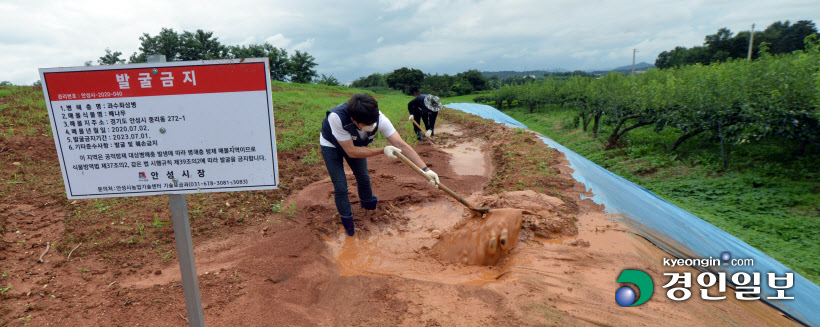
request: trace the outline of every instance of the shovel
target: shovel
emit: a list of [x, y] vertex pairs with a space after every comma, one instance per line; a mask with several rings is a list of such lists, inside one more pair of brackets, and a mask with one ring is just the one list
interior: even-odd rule
[[[420, 127], [420, 126], [414, 119], [410, 118], [409, 119], [419, 130], [426, 131]], [[425, 138], [431, 142], [431, 144], [435, 144], [431, 136], [429, 138], [426, 134], [422, 134], [425, 135], [424, 138]]]
[[[438, 182], [438, 188], [442, 190], [449, 195], [464, 205], [471, 210], [480, 214], [485, 214], [489, 212], [492, 208], [484, 207], [474, 207], [462, 197], [460, 196], [444, 185]], [[394, 152], [395, 155], [403, 162], [410, 167], [416, 172], [422, 176], [426, 179], [430, 181], [434, 181], [434, 179], [425, 173], [416, 165], [407, 158], [407, 157], [400, 153]]]

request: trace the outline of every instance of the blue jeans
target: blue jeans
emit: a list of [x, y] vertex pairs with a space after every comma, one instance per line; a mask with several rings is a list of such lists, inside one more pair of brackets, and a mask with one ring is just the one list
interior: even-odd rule
[[342, 162], [346, 160], [356, 179], [359, 198], [366, 201], [373, 198], [369, 174], [367, 166], [367, 162], [365, 158], [345, 158], [341, 151], [335, 148], [321, 146], [321, 152], [328, 172], [334, 187], [334, 196], [336, 208], [341, 217], [352, 217], [352, 210], [348, 195], [348, 186]]

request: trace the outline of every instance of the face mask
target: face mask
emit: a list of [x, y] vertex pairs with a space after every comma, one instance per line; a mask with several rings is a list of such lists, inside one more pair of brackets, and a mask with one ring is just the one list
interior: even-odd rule
[[374, 124], [366, 126], [362, 128], [363, 131], [370, 132], [374, 131], [376, 127], [376, 123], [374, 123]]

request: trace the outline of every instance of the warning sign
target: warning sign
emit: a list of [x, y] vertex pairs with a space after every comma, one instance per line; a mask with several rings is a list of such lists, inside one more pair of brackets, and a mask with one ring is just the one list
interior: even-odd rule
[[267, 58], [257, 59], [205, 61], [40, 69], [41, 79], [68, 199], [271, 189], [278, 187], [278, 169], [271, 92]]

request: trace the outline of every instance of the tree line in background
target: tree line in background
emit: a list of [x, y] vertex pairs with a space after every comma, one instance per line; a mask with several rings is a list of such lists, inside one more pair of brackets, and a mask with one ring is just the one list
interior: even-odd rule
[[[655, 62], [655, 66], [660, 69], [676, 67], [681, 65], [702, 64], [706, 65], [715, 62], [723, 62], [730, 58], [747, 58], [751, 31], [745, 31], [734, 34], [727, 28], [721, 28], [715, 34], [705, 36], [704, 46], [697, 46], [690, 48], [679, 46], [672, 50], [661, 52]], [[771, 24], [765, 30], [754, 32], [754, 38], [753, 49], [757, 49], [760, 45], [767, 43], [771, 54], [787, 53], [798, 50], [803, 50], [805, 37], [819, 32], [812, 21], [801, 20], [793, 24], [788, 21], [783, 22], [779, 21]], [[757, 58], [757, 54], [753, 52], [753, 58]]]
[[433, 94], [444, 97], [463, 95], [486, 90], [491, 88], [489, 81], [478, 70], [471, 70], [453, 75], [446, 74], [442, 75], [436, 74], [435, 75], [427, 74], [418, 69], [403, 67], [386, 74], [375, 73], [365, 77], [361, 77], [352, 82], [351, 87], [366, 89], [376, 92], [392, 89], [408, 94], [413, 87], [419, 88], [422, 93]]
[[477, 97], [474, 101], [493, 104], [498, 108], [515, 104], [528, 106], [531, 112], [542, 104], [557, 103], [573, 109], [577, 114], [573, 125], [587, 131], [591, 122], [593, 137], [597, 137], [602, 123], [614, 126], [608, 138], [610, 146], [616, 146], [629, 130], [652, 125], [657, 133], [673, 127], [678, 139], [670, 146], [673, 151], [687, 140], [700, 134], [721, 143], [725, 169], [727, 145], [761, 141], [765, 139], [783, 141], [783, 145], [793, 144], [796, 155], [802, 155], [810, 145], [816, 150], [820, 148], [820, 44], [816, 35], [807, 36], [805, 49], [789, 53], [773, 54], [764, 43], [760, 48], [757, 59], [752, 61], [730, 59], [720, 64], [683, 66], [661, 70], [653, 69], [643, 74], [627, 75], [613, 72], [601, 78], [575, 76], [565, 80], [546, 79], [537, 83], [504, 86], [488, 94]]
[[[278, 48], [268, 43], [244, 45], [224, 45], [209, 31], [197, 30], [193, 32], [185, 31], [178, 33], [169, 28], [163, 28], [155, 37], [145, 32], [140, 38], [139, 52], [135, 52], [128, 58], [128, 63], [145, 63], [149, 55], [156, 54], [165, 55], [167, 61], [178, 61], [228, 59], [268, 57], [270, 64], [270, 72], [271, 80], [301, 83], [312, 83], [318, 76], [317, 72], [313, 69], [317, 64], [314, 57], [306, 52], [297, 50], [291, 55], [283, 48]], [[121, 52], [106, 49], [105, 54], [97, 60], [100, 65], [125, 64]], [[338, 85], [338, 81], [334, 77], [322, 75], [316, 82], [325, 84]], [[86, 66], [91, 65], [92, 61], [86, 61]]]
[[422, 93], [433, 94], [443, 97], [447, 97], [478, 93], [500, 88], [505, 85], [520, 85], [546, 79], [563, 80], [575, 76], [593, 77], [598, 75], [581, 71], [565, 72], [552, 72], [538, 71], [540, 76], [533, 75], [509, 74], [500, 79], [496, 73], [488, 77], [486, 72], [480, 72], [476, 70], [470, 70], [453, 75], [427, 74], [418, 69], [403, 67], [386, 74], [374, 73], [368, 76], [359, 78], [351, 83], [351, 87], [366, 89], [376, 92], [380, 92], [388, 90], [396, 90], [408, 95], [411, 87], [418, 87]]

